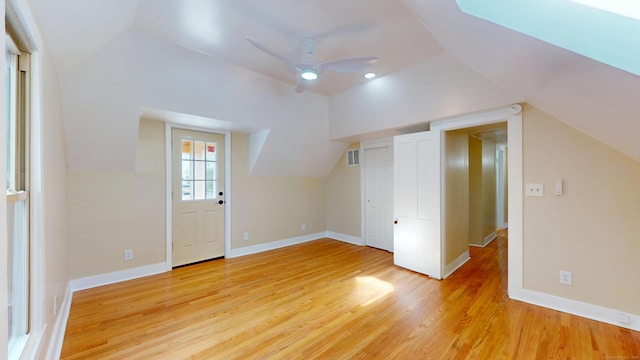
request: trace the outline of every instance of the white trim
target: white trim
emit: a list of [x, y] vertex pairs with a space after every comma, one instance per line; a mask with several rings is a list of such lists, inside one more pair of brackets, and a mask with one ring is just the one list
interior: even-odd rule
[[172, 255], [173, 255], [172, 250], [172, 125], [168, 123], [165, 123], [165, 201], [165, 210], [166, 214], [165, 223], [165, 271], [171, 271], [173, 262]]
[[16, 34], [24, 44], [29, 52], [35, 52], [42, 48], [42, 40], [38, 25], [36, 21], [28, 1], [24, 0], [6, 0], [5, 3], [5, 18], [15, 26]]
[[[450, 118], [432, 122], [430, 125], [430, 130], [438, 130], [447, 131], [461, 129], [500, 122], [508, 121], [508, 119], [512, 116], [508, 108], [501, 109], [484, 112], [469, 114]], [[511, 145], [507, 145], [508, 149]], [[521, 116], [521, 113], [517, 114]]]
[[72, 291], [78, 291], [97, 287], [121, 282], [148, 276], [166, 272], [165, 262], [129, 269], [77, 279], [71, 280], [70, 285]]
[[361, 246], [365, 246], [364, 240], [360, 237], [338, 233], [331, 231], [327, 231], [326, 233], [326, 237], [355, 245]]
[[26, 336], [27, 340], [19, 359], [37, 359], [37, 356], [40, 350], [40, 346], [42, 345], [43, 336], [46, 331], [47, 325], [45, 322], [39, 330], [33, 330]]
[[493, 240], [497, 238], [497, 234], [495, 231], [485, 237], [482, 244], [476, 244], [470, 243], [469, 246], [483, 248], [490, 244]]
[[320, 239], [325, 238], [327, 234], [326, 232], [318, 232], [318, 233], [303, 235], [303, 236], [286, 239], [250, 246], [232, 249], [226, 257], [231, 258], [243, 256], [262, 252], [276, 249], [307, 242]]
[[508, 251], [508, 292], [511, 297], [511, 293], [518, 293], [523, 290], [523, 223], [524, 219], [523, 212], [523, 190], [524, 186], [523, 179], [523, 127], [522, 112], [509, 117], [507, 130], [508, 134], [508, 149], [507, 164], [508, 174], [507, 178], [508, 190], [507, 201], [508, 207], [507, 218], [509, 222]]
[[624, 313], [630, 317], [630, 324], [625, 324], [617, 321], [617, 317], [622, 311], [603, 307], [565, 298], [525, 289], [521, 289], [518, 291], [510, 291], [510, 297], [513, 299], [578, 316], [606, 323], [636, 331], [640, 331], [640, 316], [627, 313]]
[[484, 238], [483, 247], [485, 247], [489, 244], [495, 239], [497, 238], [497, 234], [496, 231], [495, 231], [488, 235]]
[[45, 358], [49, 360], [59, 359], [61, 352], [65, 335], [66, 327], [70, 312], [72, 300], [73, 292], [69, 283], [66, 290], [65, 295], [60, 307], [60, 310], [57, 316], [51, 335]]
[[450, 263], [445, 265], [444, 269], [444, 273], [443, 279], [447, 278], [449, 276], [467, 262], [471, 259], [469, 251], [468, 250], [462, 254], [457, 258]]
[[172, 253], [172, 173], [171, 134], [173, 128], [224, 135], [225, 149], [225, 183], [224, 188], [225, 204], [224, 208], [225, 212], [224, 246], [226, 258], [231, 252], [231, 205], [232, 207], [231, 195], [231, 132], [208, 128], [171, 123], [167, 122], [165, 125], [165, 165], [166, 171], [165, 182], [166, 186], [165, 191], [166, 203], [165, 207], [166, 211], [165, 228], [166, 233], [165, 254], [165, 267], [167, 272], [173, 268]]

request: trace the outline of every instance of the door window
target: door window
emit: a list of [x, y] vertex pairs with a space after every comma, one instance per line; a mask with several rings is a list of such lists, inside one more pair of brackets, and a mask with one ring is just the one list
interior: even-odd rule
[[217, 198], [217, 142], [208, 142], [195, 139], [188, 137], [181, 137], [181, 184], [182, 194], [181, 199], [184, 201], [207, 200], [213, 200]]

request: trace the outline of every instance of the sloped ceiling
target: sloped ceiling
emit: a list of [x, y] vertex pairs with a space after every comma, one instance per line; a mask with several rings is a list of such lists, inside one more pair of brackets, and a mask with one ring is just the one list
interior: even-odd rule
[[[330, 124], [331, 104], [341, 102], [359, 92], [362, 99], [370, 87], [360, 75], [326, 73], [304, 94], [295, 94], [292, 89], [296, 77], [282, 63], [248, 44], [243, 36], [250, 36], [288, 56], [301, 57], [301, 40], [313, 36], [317, 43], [314, 61], [323, 61], [353, 56], [376, 55], [381, 59], [370, 69], [383, 76], [373, 81], [384, 83], [384, 78], [407, 79], [406, 69], [421, 69], [419, 76], [429, 73], [430, 59], [449, 57], [491, 83], [505, 94], [485, 106], [507, 105], [514, 99], [524, 100], [576, 128], [639, 160], [640, 150], [635, 139], [640, 130], [634, 103], [640, 94], [640, 77], [462, 12], [454, 0], [352, 0], [276, 0], [268, 2], [256, 0], [137, 0], [31, 0], [60, 75], [70, 167], [80, 169], [132, 169], [140, 113], [165, 121], [190, 122], [188, 114], [199, 124], [210, 119], [213, 127], [259, 134], [252, 143], [252, 165], [255, 173], [267, 175], [322, 176], [327, 174], [346, 145], [332, 141]], [[486, 110], [481, 104], [472, 109], [457, 106], [455, 98], [447, 98], [447, 108], [468, 111]], [[363, 123], [361, 133], [367, 133], [367, 118], [354, 114]], [[411, 104], [402, 104], [405, 113], [411, 113]], [[118, 147], [110, 146], [113, 139], [118, 139]]]
[[[516, 93], [526, 101], [564, 122], [640, 161], [640, 150], [636, 139], [640, 129], [635, 101], [640, 98], [640, 77], [542, 41], [461, 12], [454, 1], [423, 1], [411, 0], [406, 3], [423, 20], [424, 24], [449, 53], [503, 88]], [[575, 14], [564, 14], [569, 17]]]

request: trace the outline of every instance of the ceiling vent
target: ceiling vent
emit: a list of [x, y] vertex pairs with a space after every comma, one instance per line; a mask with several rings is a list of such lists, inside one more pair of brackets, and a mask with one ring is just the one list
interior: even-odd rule
[[359, 149], [350, 149], [352, 150], [348, 150], [347, 157], [347, 166], [356, 166], [360, 165], [359, 153]]

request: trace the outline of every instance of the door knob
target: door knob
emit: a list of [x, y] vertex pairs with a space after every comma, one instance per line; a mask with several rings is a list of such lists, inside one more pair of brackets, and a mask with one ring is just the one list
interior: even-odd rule
[[223, 192], [219, 192], [218, 194], [219, 196], [223, 196]]
[[219, 204], [221, 205], [225, 203], [224, 202], [223, 200], [219, 200], [218, 203]]
[[398, 224], [398, 220], [396, 218], [394, 221], [394, 224]]

